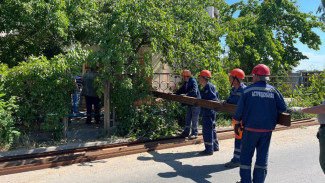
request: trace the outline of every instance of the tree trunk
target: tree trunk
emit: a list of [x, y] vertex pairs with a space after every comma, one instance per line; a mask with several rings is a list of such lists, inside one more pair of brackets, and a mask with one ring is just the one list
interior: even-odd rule
[[106, 135], [108, 135], [108, 133], [110, 126], [110, 81], [106, 80], [104, 84], [104, 127]]

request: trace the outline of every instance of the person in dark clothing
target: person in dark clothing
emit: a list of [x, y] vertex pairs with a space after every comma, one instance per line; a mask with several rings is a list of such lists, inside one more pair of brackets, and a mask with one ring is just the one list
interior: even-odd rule
[[[216, 111], [212, 109], [201, 107], [200, 116], [202, 117], [203, 123], [203, 128], [202, 130], [204, 143], [205, 145], [205, 150], [199, 153], [201, 155], [213, 155], [214, 151], [219, 151], [219, 145], [216, 131], [215, 127], [216, 125], [215, 121], [216, 117]], [[207, 70], [204, 70], [200, 72], [199, 77], [199, 83], [204, 87], [201, 91], [201, 98], [205, 100], [207, 100], [220, 101], [218, 93], [216, 87], [209, 81], [211, 77], [211, 72]]]
[[[231, 89], [229, 98], [225, 101], [227, 103], [237, 105], [238, 102], [243, 91], [246, 86], [242, 81], [245, 77], [245, 75], [244, 71], [238, 68], [237, 68], [235, 69], [234, 69], [228, 74], [230, 83], [231, 83], [232, 89]], [[239, 167], [240, 163], [240, 154], [241, 152], [240, 145], [241, 147], [242, 130], [239, 129], [238, 132], [240, 133], [236, 134], [235, 132], [234, 154], [233, 157], [230, 161], [225, 164], [225, 167], [232, 168]], [[233, 123], [234, 129], [235, 131], [235, 126], [236, 120], [233, 119]], [[242, 120], [240, 123], [241, 127], [242, 125]]]
[[91, 124], [91, 117], [92, 109], [92, 105], [94, 105], [95, 113], [95, 120], [98, 125], [100, 122], [100, 115], [99, 102], [99, 98], [97, 94], [97, 90], [94, 86], [94, 81], [99, 75], [95, 70], [94, 68], [91, 68], [91, 71], [83, 75], [83, 86], [82, 95], [85, 96], [87, 111], [87, 118], [86, 122], [87, 124]]
[[[191, 139], [194, 139], [198, 137], [198, 123], [199, 119], [200, 107], [198, 106], [188, 105], [187, 110], [185, 121], [185, 128], [181, 135], [181, 136], [188, 137]], [[191, 72], [188, 70], [184, 70], [181, 75], [182, 75], [182, 79], [184, 82], [181, 88], [174, 93], [177, 95], [181, 95], [198, 98], [199, 99], [201, 98], [198, 87], [197, 81], [193, 78], [191, 76]], [[190, 135], [190, 130], [192, 130], [191, 134]]]
[[271, 140], [272, 132], [275, 128], [277, 121], [278, 114], [286, 111], [287, 107], [282, 95], [276, 88], [266, 83], [270, 75], [270, 70], [265, 64], [259, 64], [254, 67], [252, 72], [253, 76], [253, 84], [245, 88], [239, 100], [234, 117], [232, 118], [236, 120], [235, 128], [235, 132], [239, 134], [238, 130], [241, 128], [240, 121], [242, 120], [243, 129], [240, 160], [240, 174], [241, 180], [236, 183], [251, 183], [252, 181], [251, 168], [252, 160], [256, 148], [256, 159], [253, 174], [253, 183], [263, 183], [266, 177], [268, 168], [268, 162], [269, 148]]

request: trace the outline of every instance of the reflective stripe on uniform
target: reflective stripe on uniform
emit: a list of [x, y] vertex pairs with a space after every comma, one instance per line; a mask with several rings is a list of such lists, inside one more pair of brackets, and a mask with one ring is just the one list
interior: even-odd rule
[[246, 169], [250, 170], [251, 168], [251, 166], [245, 165], [240, 165], [241, 170], [242, 169]]
[[234, 154], [234, 157], [240, 159], [240, 155]]
[[204, 144], [212, 146], [214, 144], [209, 142], [204, 142]]
[[231, 92], [232, 96], [233, 95], [241, 96], [241, 92]]
[[235, 150], [233, 151], [240, 152], [241, 152], [241, 149], [235, 148]]
[[272, 88], [258, 87], [252, 87], [243, 91], [245, 92], [243, 93], [247, 93], [253, 90], [264, 91], [276, 93], [278, 92], [276, 90]]
[[193, 130], [197, 130], [199, 128], [192, 128]]
[[185, 126], [185, 128], [190, 128], [192, 126]]
[[267, 170], [267, 166], [263, 166], [255, 165], [254, 169], [255, 168], [258, 168]]

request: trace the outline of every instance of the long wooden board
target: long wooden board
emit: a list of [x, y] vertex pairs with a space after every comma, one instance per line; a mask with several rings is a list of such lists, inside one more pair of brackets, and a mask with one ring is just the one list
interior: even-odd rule
[[[190, 105], [195, 105], [206, 108], [213, 109], [217, 111], [233, 114], [235, 113], [236, 109], [237, 106], [232, 104], [223, 104], [216, 101], [214, 101], [199, 99], [191, 97], [165, 93], [156, 91], [152, 91], [153, 95], [156, 97], [165, 99], [179, 102]], [[276, 123], [286, 126], [291, 126], [291, 115], [287, 113], [282, 113], [278, 115], [278, 122]]]

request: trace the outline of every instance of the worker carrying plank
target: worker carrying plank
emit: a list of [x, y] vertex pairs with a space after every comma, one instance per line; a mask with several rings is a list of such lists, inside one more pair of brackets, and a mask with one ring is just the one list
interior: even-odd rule
[[[185, 120], [185, 128], [181, 135], [181, 136], [186, 137], [190, 137], [188, 138], [194, 139], [198, 137], [198, 123], [199, 119], [200, 107], [195, 105], [187, 105], [187, 110]], [[181, 75], [182, 77], [183, 84], [181, 88], [175, 92], [174, 93], [174, 94], [183, 96], [187, 96], [196, 98], [201, 99], [200, 93], [198, 87], [197, 81], [193, 78], [191, 77], [192, 75], [190, 71], [188, 70], [184, 70]], [[191, 134], [190, 133], [190, 129], [191, 131], [192, 129]]]
[[[214, 151], [219, 151], [219, 145], [215, 127], [216, 126], [215, 121], [216, 116], [216, 112], [214, 109], [204, 108], [206, 107], [201, 107], [200, 117], [201, 116], [202, 116], [203, 122], [203, 128], [202, 130], [204, 143], [205, 145], [205, 150], [201, 152], [200, 151], [200, 155], [213, 155]], [[201, 98], [205, 100], [220, 101], [218, 93], [216, 87], [208, 80], [212, 77], [211, 72], [207, 70], [204, 70], [200, 72], [199, 77], [199, 83], [204, 87], [201, 91]]]
[[244, 128], [242, 138], [240, 161], [240, 174], [241, 180], [239, 183], [252, 183], [251, 170], [252, 157], [256, 148], [256, 160], [254, 168], [253, 177], [254, 182], [264, 182], [267, 174], [268, 154], [272, 133], [277, 123], [277, 119], [278, 115], [287, 109], [287, 105], [284, 100], [282, 94], [274, 87], [266, 83], [269, 80], [270, 70], [265, 64], [259, 64], [254, 67], [252, 72], [253, 76], [253, 84], [245, 88], [239, 100], [235, 114], [233, 117], [236, 121], [236, 132], [240, 127], [240, 122], [242, 119], [242, 124]]
[[[222, 103], [225, 103], [237, 105], [238, 102], [243, 91], [246, 86], [243, 82], [244, 77], [245, 79], [245, 74], [243, 70], [236, 68], [237, 69], [233, 69], [229, 74], [228, 72], [229, 80], [230, 84], [231, 82], [232, 89], [231, 89], [229, 98]], [[236, 121], [237, 120], [233, 119], [233, 125], [235, 134], [234, 149], [234, 153], [233, 157], [230, 162], [225, 163], [225, 167], [230, 168], [234, 168], [239, 166], [240, 164], [240, 154], [241, 150], [240, 150], [242, 134], [242, 121], [240, 121], [240, 126], [236, 125]], [[236, 127], [240, 129], [235, 130]]]

